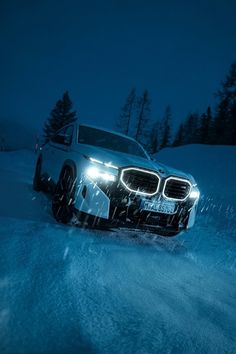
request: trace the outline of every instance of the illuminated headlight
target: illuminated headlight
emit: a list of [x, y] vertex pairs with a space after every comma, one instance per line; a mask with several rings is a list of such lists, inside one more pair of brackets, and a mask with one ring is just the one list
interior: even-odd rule
[[88, 157], [88, 158], [91, 162], [103, 165], [109, 168], [112, 168], [118, 170], [118, 167], [113, 165], [111, 162], [104, 162], [91, 157]]
[[93, 167], [89, 167], [86, 172], [86, 175], [90, 178], [94, 180], [102, 180], [108, 182], [114, 182], [116, 179], [115, 175], [111, 174], [107, 172], [103, 172], [98, 169], [99, 168]]
[[194, 199], [199, 199], [200, 195], [200, 191], [197, 189], [193, 189], [190, 193], [189, 198]]

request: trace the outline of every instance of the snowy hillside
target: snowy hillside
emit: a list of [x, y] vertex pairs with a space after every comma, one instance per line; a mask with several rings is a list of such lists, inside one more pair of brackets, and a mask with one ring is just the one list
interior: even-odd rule
[[236, 189], [235, 185], [236, 167], [236, 150], [235, 146], [222, 146], [191, 145], [175, 148], [168, 148], [163, 150], [155, 156], [157, 160], [165, 164], [171, 164], [171, 166], [190, 172], [195, 178], [205, 196], [220, 200], [223, 203], [229, 203], [233, 202], [236, 203]]
[[165, 149], [155, 156], [157, 160], [161, 162], [191, 173], [193, 175], [197, 182], [201, 191], [202, 198], [199, 210], [203, 214], [208, 216], [212, 215], [214, 219], [213, 221], [220, 228], [225, 227], [225, 232], [230, 234], [236, 238], [236, 227], [235, 223], [236, 219], [236, 186], [235, 182], [236, 174], [236, 146], [222, 146], [190, 145], [171, 149], [172, 148]]
[[147, 233], [131, 231], [95, 231], [60, 225], [55, 222], [51, 214], [49, 197], [33, 191], [31, 186], [35, 156], [27, 150], [0, 154], [0, 353], [142, 353], [235, 353], [236, 343], [236, 257], [236, 147], [201, 146], [197, 145], [164, 150], [156, 156], [159, 161], [193, 174], [199, 185], [202, 194], [196, 226], [189, 232], [170, 239]]

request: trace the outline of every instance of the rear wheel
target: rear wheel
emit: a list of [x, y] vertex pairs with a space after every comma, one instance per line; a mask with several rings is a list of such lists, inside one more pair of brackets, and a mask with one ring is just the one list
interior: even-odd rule
[[41, 191], [42, 189], [41, 171], [42, 165], [42, 158], [39, 158], [37, 161], [33, 182], [33, 189], [36, 191]]
[[52, 200], [52, 211], [54, 216], [57, 221], [65, 224], [69, 222], [72, 218], [74, 213], [73, 211], [74, 207], [75, 187], [75, 177], [71, 168], [65, 168], [62, 172], [58, 182], [56, 186], [54, 194]]

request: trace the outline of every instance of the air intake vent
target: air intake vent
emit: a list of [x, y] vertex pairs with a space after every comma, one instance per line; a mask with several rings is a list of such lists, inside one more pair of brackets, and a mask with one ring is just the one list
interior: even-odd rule
[[127, 168], [122, 170], [121, 175], [121, 181], [122, 183], [129, 191], [134, 192], [138, 194], [149, 195], [153, 195], [157, 193], [159, 186], [160, 179], [158, 175], [154, 172], [149, 171], [136, 168]]
[[167, 198], [178, 200], [185, 200], [189, 195], [191, 187], [191, 183], [187, 180], [171, 177], [165, 181], [165, 183], [163, 193], [163, 195]]

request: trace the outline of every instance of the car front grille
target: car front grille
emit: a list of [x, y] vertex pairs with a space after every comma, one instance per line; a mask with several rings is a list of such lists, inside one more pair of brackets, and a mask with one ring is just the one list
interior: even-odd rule
[[191, 187], [191, 183], [189, 181], [182, 179], [171, 177], [165, 181], [164, 189], [163, 193], [165, 197], [178, 200], [185, 200], [188, 196], [190, 192]]
[[160, 179], [158, 175], [156, 173], [149, 171], [136, 168], [126, 168], [121, 171], [121, 181], [123, 184], [129, 191], [137, 193], [137, 194], [152, 195], [156, 194], [159, 188]]

